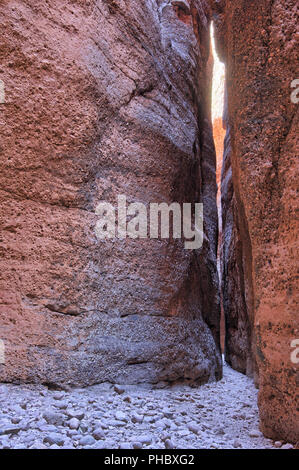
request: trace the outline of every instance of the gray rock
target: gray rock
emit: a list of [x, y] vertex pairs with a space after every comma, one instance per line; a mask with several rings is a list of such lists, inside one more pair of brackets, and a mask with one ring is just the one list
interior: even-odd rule
[[258, 438], [263, 436], [261, 432], [258, 430], [251, 430], [249, 433], [249, 437], [254, 438]]
[[200, 432], [200, 427], [195, 423], [191, 423], [188, 425], [188, 429], [195, 434], [199, 434]]
[[56, 391], [58, 392], [54, 392], [53, 397], [56, 400], [62, 400], [65, 396], [64, 392]]
[[173, 449], [175, 448], [173, 443], [170, 439], [166, 439], [165, 442], [165, 448], [168, 449]]
[[113, 420], [108, 420], [107, 423], [108, 426], [113, 427], [122, 427], [126, 426], [127, 423], [123, 421]]
[[173, 411], [172, 411], [168, 409], [163, 409], [162, 412], [165, 417], [171, 419], [173, 418]]
[[50, 410], [47, 411], [43, 413], [43, 417], [46, 421], [49, 424], [56, 425], [62, 425], [64, 421], [64, 416], [61, 414], [56, 413]]
[[277, 448], [281, 448], [282, 446], [282, 442], [278, 441], [277, 440], [274, 444], [275, 447]]
[[281, 449], [290, 450], [294, 448], [292, 444], [288, 443], [287, 443], [283, 445], [282, 445]]
[[37, 429], [41, 432], [48, 432], [46, 433], [52, 432], [56, 432], [57, 428], [56, 426], [52, 425], [45, 424], [41, 424], [37, 426]]
[[79, 442], [80, 445], [85, 447], [86, 446], [92, 446], [96, 442], [94, 437], [90, 435], [85, 435], [87, 436], [82, 437]]
[[58, 401], [53, 405], [57, 408], [62, 409], [67, 409], [68, 405], [68, 402], [66, 401]]
[[100, 428], [95, 429], [92, 434], [93, 437], [97, 440], [101, 440], [105, 439], [105, 434], [102, 428], [98, 427]]
[[135, 442], [132, 442], [132, 445], [134, 449], [142, 449], [143, 447], [142, 443], [137, 441], [133, 441]]
[[121, 411], [116, 411], [115, 416], [116, 420], [121, 421], [127, 422], [128, 420], [128, 416], [127, 418], [126, 414]]
[[84, 418], [85, 414], [83, 411], [80, 411], [68, 408], [65, 412], [66, 415], [70, 418], [76, 418], [81, 421]]
[[114, 385], [114, 391], [118, 394], [122, 394], [126, 391], [125, 390], [122, 386], [118, 385]]
[[119, 445], [119, 449], [127, 450], [132, 449], [132, 446], [130, 444], [126, 443], [122, 443]]
[[233, 447], [236, 448], [242, 448], [242, 446], [241, 442], [237, 439], [235, 439], [233, 443]]
[[72, 430], [77, 430], [79, 428], [80, 424], [80, 423], [79, 419], [75, 418], [71, 418], [69, 422], [68, 423], [69, 428]]
[[53, 445], [62, 446], [64, 443], [64, 437], [57, 433], [51, 433], [44, 438], [44, 443], [48, 443], [52, 446]]
[[133, 412], [131, 417], [131, 421], [134, 423], [142, 423], [143, 421], [143, 416], [142, 416], [135, 412]]
[[22, 428], [22, 426], [16, 425], [6, 425], [0, 427], [0, 435], [14, 435], [19, 433]]
[[21, 420], [21, 418], [19, 417], [13, 417], [11, 420], [12, 424], [18, 424]]
[[47, 446], [40, 442], [34, 442], [30, 447], [30, 449], [47, 449]]
[[138, 442], [139, 442], [144, 445], [150, 445], [152, 442], [152, 437], [148, 435], [141, 435], [140, 437], [139, 435]]
[[165, 432], [163, 432], [160, 437], [161, 440], [164, 441], [169, 440], [171, 439], [171, 435], [169, 433]]

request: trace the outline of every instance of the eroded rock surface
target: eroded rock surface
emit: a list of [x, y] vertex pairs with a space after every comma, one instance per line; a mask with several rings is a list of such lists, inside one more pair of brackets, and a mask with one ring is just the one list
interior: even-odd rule
[[297, 276], [298, 242], [298, 191], [298, 156], [296, 150], [296, 134], [298, 127], [298, 105], [291, 101], [291, 83], [297, 76], [298, 45], [296, 41], [297, 1], [261, 1], [243, 2], [228, 0], [214, 3], [214, 19], [217, 31], [219, 52], [227, 65], [228, 113], [229, 127], [226, 142], [226, 156], [222, 183], [224, 228], [224, 270], [223, 293], [228, 333], [226, 356], [228, 361], [239, 370], [253, 372], [257, 360], [259, 375], [259, 404], [262, 430], [268, 436], [295, 442], [299, 440], [298, 387], [298, 365], [291, 361], [291, 342], [298, 337], [298, 280]]
[[[209, 10], [205, 1], [180, 2], [143, 0], [56, 1], [17, 0], [0, 4], [0, 15], [2, 24], [0, 77], [5, 84], [6, 102], [0, 106], [2, 124], [1, 153], [0, 338], [4, 342], [5, 363], [0, 365], [0, 381], [87, 385], [103, 381], [127, 383], [187, 380], [197, 383], [221, 377], [221, 358], [219, 352], [219, 299], [216, 263], [217, 225], [215, 169], [215, 155], [205, 93], [209, 49], [208, 26]], [[95, 234], [96, 217], [95, 208], [102, 199], [115, 205], [119, 194], [127, 195], [128, 202], [203, 202], [205, 207], [204, 222], [205, 239], [203, 249], [196, 251], [185, 250], [183, 240], [133, 240], [99, 241]]]

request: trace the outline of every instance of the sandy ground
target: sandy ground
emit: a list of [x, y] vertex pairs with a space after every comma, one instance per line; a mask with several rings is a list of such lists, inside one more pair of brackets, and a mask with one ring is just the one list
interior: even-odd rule
[[129, 449], [136, 448], [163, 449], [167, 448], [188, 449], [266, 448], [291, 447], [285, 443], [274, 442], [262, 436], [258, 429], [257, 391], [250, 379], [224, 365], [224, 377], [220, 382], [208, 384], [195, 389], [184, 385], [162, 388], [157, 388], [150, 386], [139, 386], [115, 387], [109, 384], [103, 384], [83, 389], [76, 389], [68, 392], [52, 391], [42, 386], [27, 385], [23, 386], [0, 384], [0, 448], [82, 448]]

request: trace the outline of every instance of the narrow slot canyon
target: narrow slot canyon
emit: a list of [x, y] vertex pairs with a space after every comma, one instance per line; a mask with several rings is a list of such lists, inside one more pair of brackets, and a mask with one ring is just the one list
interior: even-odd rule
[[299, 49], [295, 37], [298, 18], [295, 0], [240, 2], [236, 0], [105, 0], [44, 2], [15, 0], [0, 5], [1, 32], [0, 103], [1, 140], [0, 183], [0, 449], [297, 449], [299, 445], [298, 384], [299, 329], [298, 308], [298, 218], [297, 150], [298, 106], [292, 95]]
[[222, 252], [222, 216], [221, 193], [221, 180], [223, 161], [225, 134], [226, 133], [224, 119], [225, 83], [225, 66], [220, 60], [217, 53], [215, 41], [215, 32], [213, 23], [211, 21], [210, 32], [211, 48], [213, 60], [212, 87], [212, 94], [211, 111], [213, 134], [216, 156], [216, 172], [217, 194], [218, 229], [217, 263], [217, 267], [220, 285], [220, 306], [221, 310], [220, 325], [221, 347], [222, 353], [224, 353], [225, 345], [225, 323], [223, 305], [221, 282], [222, 278], [222, 269], [221, 264]]

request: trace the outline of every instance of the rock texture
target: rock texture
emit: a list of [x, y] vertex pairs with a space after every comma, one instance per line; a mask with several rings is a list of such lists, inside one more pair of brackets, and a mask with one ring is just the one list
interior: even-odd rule
[[297, 4], [295, 0], [241, 2], [234, 0], [213, 2], [219, 52], [226, 63], [228, 99], [228, 128], [222, 186], [223, 197], [224, 237], [223, 247], [224, 255], [223, 291], [227, 328], [226, 358], [238, 370], [251, 372], [257, 360], [259, 376], [259, 405], [262, 431], [269, 437], [295, 442], [299, 440], [298, 389], [298, 366], [291, 361], [291, 340], [298, 338], [298, 279], [297, 275], [298, 243], [298, 219], [295, 215], [298, 210], [298, 156], [296, 150], [296, 130], [298, 126], [298, 105], [291, 102], [291, 83], [297, 76], [298, 44], [295, 39], [297, 20]]
[[[247, 303], [248, 299], [247, 293], [251, 291], [245, 276], [246, 262], [246, 249], [247, 243], [243, 241], [243, 237], [241, 231], [243, 227], [234, 189], [232, 174], [232, 167], [231, 162], [232, 154], [231, 135], [232, 131], [228, 119], [226, 107], [225, 119], [226, 134], [224, 142], [223, 164], [221, 178], [222, 233], [220, 243], [221, 263], [221, 279], [222, 299], [225, 321], [225, 359], [235, 370], [251, 376], [255, 373], [256, 382], [258, 381], [257, 374], [257, 370], [254, 358], [253, 347], [253, 323], [249, 315], [249, 307]], [[246, 240], [248, 236], [247, 233], [244, 235]]]
[[[0, 337], [4, 343], [5, 363], [0, 365], [0, 380], [7, 382], [36, 382], [53, 386], [86, 385], [104, 381], [127, 383], [186, 380], [199, 383], [221, 377], [221, 358], [219, 352], [219, 300], [216, 261], [217, 229], [215, 155], [209, 118], [207, 93], [209, 42], [208, 29], [209, 9], [205, 1], [117, 0], [21, 1], [1, 2], [0, 15], [2, 25], [0, 77], [5, 86], [6, 103], [0, 105], [2, 128], [1, 146]], [[129, 202], [204, 202], [204, 247], [197, 251], [186, 251], [182, 240], [121, 240], [99, 241], [95, 234], [96, 217], [95, 208], [102, 199], [115, 205], [119, 194], [125, 194]]]

